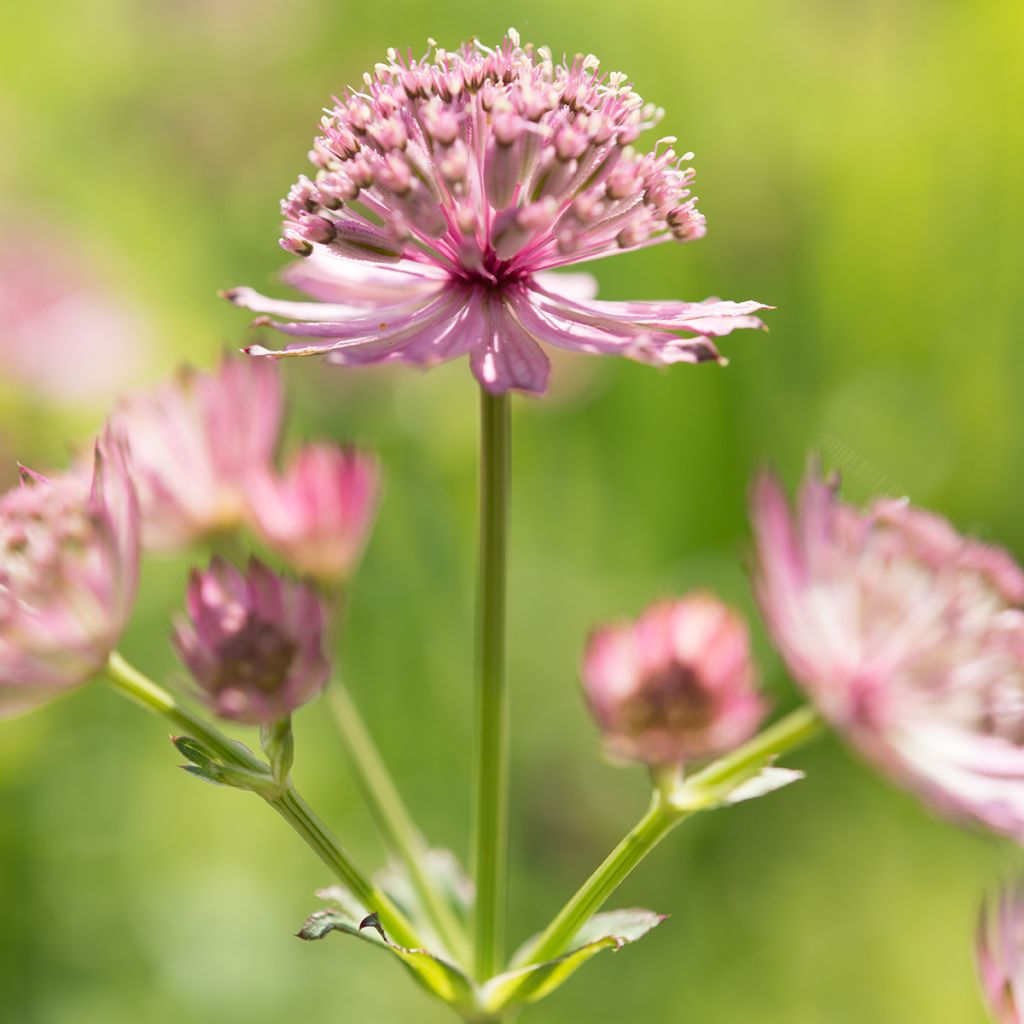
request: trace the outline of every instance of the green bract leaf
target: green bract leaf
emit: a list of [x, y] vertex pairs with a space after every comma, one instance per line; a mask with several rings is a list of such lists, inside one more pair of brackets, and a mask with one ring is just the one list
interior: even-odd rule
[[178, 751], [192, 764], [206, 770], [207, 774], [213, 774], [211, 769], [217, 766], [217, 761], [215, 755], [193, 738], [186, 736], [172, 737], [172, 742]]
[[[422, 858], [423, 867], [429, 880], [459, 919], [466, 920], [473, 905], [473, 885], [455, 854], [447, 849], [433, 848], [428, 850]], [[405, 865], [395, 860], [375, 876], [374, 881], [397, 905], [421, 927], [426, 921], [417, 893]]]
[[[636, 941], [663, 921], [666, 916], [642, 909], [628, 909], [596, 914], [578, 932], [569, 951], [557, 959], [525, 967], [520, 967], [494, 977], [483, 986], [481, 1001], [483, 1009], [489, 1012], [502, 1011], [541, 999], [562, 985], [573, 973], [593, 956], [605, 949], [619, 950], [623, 945]], [[528, 941], [513, 959], [513, 963], [521, 961], [535, 942], [535, 938]]]
[[307, 919], [297, 936], [307, 941], [320, 940], [334, 930], [353, 936], [390, 952], [400, 960], [419, 984], [438, 999], [461, 1010], [472, 1011], [476, 1002], [473, 983], [460, 969], [427, 950], [406, 948], [393, 943], [387, 938], [374, 913], [361, 905], [348, 891], [338, 886], [316, 892], [319, 897], [334, 902], [337, 906], [316, 911]]

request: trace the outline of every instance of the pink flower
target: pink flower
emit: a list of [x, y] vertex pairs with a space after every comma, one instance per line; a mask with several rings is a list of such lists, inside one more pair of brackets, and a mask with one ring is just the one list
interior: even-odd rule
[[600, 629], [591, 636], [584, 656], [582, 676], [587, 701], [614, 755], [654, 764], [675, 764], [712, 757], [736, 747], [752, 735], [764, 713], [764, 704], [755, 690], [756, 672], [750, 657], [748, 632], [742, 619], [710, 594], [696, 593], [676, 601], [655, 604], [634, 622]]
[[711, 339], [739, 328], [761, 327], [758, 302], [597, 302], [589, 276], [550, 274], [556, 268], [670, 241], [702, 238], [706, 227], [690, 190], [694, 174], [666, 136], [644, 155], [632, 149], [639, 135], [659, 122], [662, 111], [644, 103], [620, 73], [601, 73], [593, 56], [556, 65], [547, 49], [520, 45], [516, 32], [492, 50], [475, 42], [416, 60], [395, 53], [325, 115], [311, 155], [316, 179], [301, 177], [282, 204], [285, 222], [281, 246], [308, 259], [286, 271], [286, 281], [317, 301], [281, 302], [239, 287], [224, 294], [237, 305], [285, 319], [269, 324], [286, 335], [305, 339], [275, 353], [256, 344], [247, 351], [262, 356], [321, 355], [337, 366], [397, 362], [428, 366], [468, 354], [472, 371], [487, 391], [545, 392], [550, 365], [538, 342], [589, 353], [621, 355], [658, 365], [722, 359]]
[[986, 1001], [997, 1024], [1024, 1024], [1024, 892], [1019, 883], [1005, 886], [995, 900], [991, 900], [983, 907], [977, 932], [976, 953], [979, 976]]
[[286, 717], [317, 694], [328, 681], [331, 666], [324, 651], [325, 607], [312, 587], [277, 576], [260, 562], [252, 558], [244, 574], [222, 558], [214, 557], [207, 572], [193, 571], [187, 591], [187, 615], [175, 623], [174, 644], [179, 656], [195, 678], [208, 705], [221, 717], [249, 724], [270, 724]]
[[1024, 611], [1024, 574], [1007, 553], [958, 534], [944, 519], [894, 499], [879, 499], [864, 513], [840, 501], [834, 488], [811, 472], [803, 485], [796, 514], [791, 513], [777, 481], [764, 475], [753, 489], [753, 516], [757, 547], [756, 591], [770, 630], [789, 668], [827, 718], [877, 765], [947, 816], [975, 821], [1024, 842]]
[[129, 442], [132, 466], [142, 507], [144, 543], [148, 549], [176, 550], [221, 532], [239, 528], [248, 518], [247, 488], [251, 477], [269, 466], [278, 442], [283, 406], [279, 376], [274, 366], [256, 361], [225, 358], [216, 372], [204, 373], [186, 367], [172, 380], [153, 392], [137, 395], [122, 402], [113, 419]]
[[91, 468], [80, 467], [50, 479], [24, 470], [22, 484], [0, 498], [0, 717], [20, 712], [93, 678], [100, 671], [119, 640], [133, 605], [138, 577], [139, 553], [139, 513], [122, 446], [108, 430], [97, 444]]
[[297, 451], [282, 476], [276, 477], [268, 471], [255, 477], [250, 487], [252, 513], [260, 534], [288, 560], [293, 568], [302, 574], [328, 584], [340, 583], [353, 571], [365, 546], [375, 516], [379, 483], [379, 471], [375, 458], [357, 451], [324, 444], [314, 444]]

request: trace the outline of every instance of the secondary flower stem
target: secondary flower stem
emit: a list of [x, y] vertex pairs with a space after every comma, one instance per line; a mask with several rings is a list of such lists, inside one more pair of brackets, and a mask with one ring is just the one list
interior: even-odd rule
[[[375, 911], [389, 938], [398, 944], [415, 948], [422, 945], [412, 926], [398, 908], [360, 871], [338, 841], [315, 815], [291, 784], [277, 796], [264, 796], [265, 801], [286, 820], [313, 851], [368, 910]], [[226, 765], [269, 776], [270, 768], [243, 745], [231, 739], [176, 700], [170, 693], [148, 678], [115, 651], [107, 663], [106, 674], [116, 690], [144, 708], [165, 718], [203, 745]]]
[[431, 880], [425, 868], [428, 846], [412, 819], [362, 718], [347, 689], [342, 684], [335, 684], [328, 692], [328, 702], [343, 738], [359, 783], [370, 810], [387, 843], [405, 865], [410, 879], [422, 906], [438, 936], [460, 963], [468, 964], [470, 957], [469, 943], [462, 926], [451, 908]]
[[[583, 924], [600, 909], [619, 885], [673, 828], [698, 810], [700, 801], [673, 800], [673, 794], [656, 787], [648, 811], [562, 909], [530, 950], [527, 963], [538, 963], [552, 959], [564, 953]], [[820, 719], [810, 707], [802, 707], [787, 716], [732, 753], [714, 762], [682, 784], [676, 795], [698, 794], [702, 791], [718, 794], [743, 781], [774, 758], [792, 750], [818, 733], [821, 728]]]
[[508, 825], [508, 744], [506, 668], [508, 515], [510, 484], [510, 423], [508, 394], [493, 395], [481, 388], [480, 485], [480, 540], [477, 608], [475, 778], [475, 818], [473, 862], [476, 891], [474, 942], [474, 969], [477, 978], [484, 979], [494, 974], [502, 962], [507, 894]]

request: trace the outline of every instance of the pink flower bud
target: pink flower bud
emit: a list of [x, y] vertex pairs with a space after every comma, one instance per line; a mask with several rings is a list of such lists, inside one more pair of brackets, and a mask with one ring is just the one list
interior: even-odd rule
[[708, 758], [732, 749], [753, 735], [765, 710], [755, 689], [756, 672], [750, 657], [748, 633], [743, 620], [710, 594], [696, 593], [676, 601], [654, 604], [634, 622], [600, 629], [591, 636], [584, 657], [582, 676], [586, 698], [613, 754], [653, 765], [668, 765]]
[[132, 468], [142, 508], [144, 544], [155, 550], [177, 550], [217, 533], [238, 528], [248, 519], [247, 486], [250, 478], [270, 465], [278, 440], [283, 402], [278, 370], [270, 361], [225, 358], [215, 372], [203, 373], [187, 368], [156, 391], [127, 398], [114, 414], [114, 422], [129, 442]]
[[983, 908], [979, 922], [976, 943], [976, 956], [979, 978], [986, 1001], [996, 1024], [1022, 1024], [1024, 1020], [1024, 889], [1018, 883], [1004, 886], [995, 899], [989, 900]]
[[0, 497], [0, 717], [28, 709], [65, 690], [87, 682], [100, 671], [119, 640], [133, 605], [138, 576], [139, 552], [139, 511], [121, 442], [108, 430], [97, 444], [92, 468], [80, 467], [50, 479], [25, 471], [21, 486]]
[[1024, 841], [1024, 573], [1006, 552], [960, 535], [944, 519], [894, 499], [878, 499], [864, 512], [840, 501], [835, 487], [811, 472], [806, 479], [794, 514], [774, 478], [763, 476], [753, 490], [753, 516], [757, 547], [756, 591], [770, 631], [791, 673], [827, 718], [872, 762], [944, 815], [976, 822]]
[[282, 719], [316, 695], [328, 681], [330, 664], [324, 650], [325, 607], [312, 587], [279, 577], [257, 560], [251, 560], [244, 574], [224, 559], [215, 556], [206, 572], [192, 571], [186, 598], [187, 615], [175, 622], [174, 644], [178, 654], [197, 682], [203, 699], [219, 717], [248, 724], [269, 724]]
[[250, 489], [252, 511], [258, 530], [265, 540], [286, 558], [294, 569], [305, 575], [329, 584], [338, 584], [351, 574], [363, 551], [375, 516], [379, 484], [379, 470], [375, 459], [368, 454], [324, 444], [306, 446], [295, 454], [283, 475], [275, 476], [268, 471], [254, 477]]

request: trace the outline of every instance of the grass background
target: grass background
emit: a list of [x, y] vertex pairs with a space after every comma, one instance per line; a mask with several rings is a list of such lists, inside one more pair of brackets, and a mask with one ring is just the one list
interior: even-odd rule
[[[643, 773], [605, 765], [577, 693], [576, 663], [586, 629], [664, 595], [707, 585], [754, 614], [740, 560], [749, 543], [744, 494], [753, 469], [767, 460], [794, 483], [811, 448], [845, 470], [847, 494], [904, 493], [1024, 555], [1023, 291], [1023, 6], [994, 0], [840, 0], [518, 3], [513, 13], [459, 0], [434, 10], [407, 0], [356, 5], [340, 0], [54, 0], [8, 8], [0, 36], [0, 247], [43, 279], [68, 264], [137, 321], [128, 387], [155, 381], [184, 359], [206, 365], [245, 339], [245, 316], [214, 297], [219, 287], [269, 284], [284, 260], [276, 245], [277, 201], [304, 166], [320, 107], [394, 44], [422, 52], [429, 35], [449, 46], [472, 34], [495, 41], [513, 18], [523, 37], [564, 52], [595, 52], [668, 111], [663, 129], [694, 150], [708, 238], [596, 265], [605, 297], [755, 297], [776, 305], [769, 335], [728, 339], [729, 367], [652, 369], [583, 357], [559, 359], [549, 401], [515, 400], [512, 632], [514, 734], [513, 937], [536, 931], [640, 812], [646, 799]], [[309, 1020], [444, 1021], [372, 948], [338, 939], [307, 948], [292, 937], [326, 878], [317, 861], [257, 801], [191, 782], [179, 771], [164, 728], [98, 685], [0, 728], [0, 1019], [17, 1024], [266, 1024]], [[827, 739], [797, 757], [808, 781], [765, 800], [687, 824], [626, 884], [615, 902], [669, 911], [672, 919], [639, 946], [598, 960], [528, 1016], [531, 1021], [880, 1024], [982, 1022], [970, 955], [978, 895], [1014, 858], [1004, 845], [937, 822]], [[330, 435], [377, 447], [387, 469], [387, 494], [351, 607], [340, 663], [410, 802], [438, 843], [466, 853], [477, 400], [464, 362], [425, 374], [287, 367], [291, 440]], [[14, 459], [52, 465], [101, 422], [104, 401], [56, 403], [4, 364], [0, 403], [0, 478], [13, 483]], [[297, 780], [362, 863], [382, 855], [323, 707], [299, 715]], [[166, 622], [180, 600], [185, 563], [148, 563], [142, 599], [124, 649], [158, 678], [176, 679]], [[66, 373], [82, 373], [97, 356], [69, 330], [36, 339], [67, 350]], [[759, 632], [765, 682], [780, 708], [797, 699]], [[0, 353], [16, 340], [0, 321]]]

